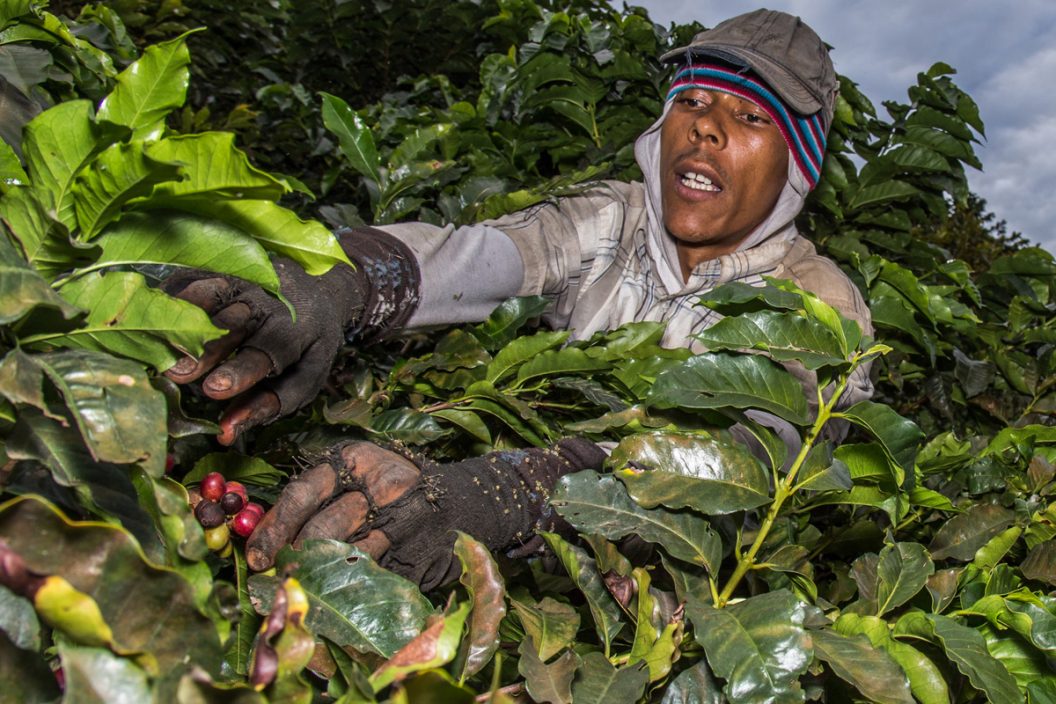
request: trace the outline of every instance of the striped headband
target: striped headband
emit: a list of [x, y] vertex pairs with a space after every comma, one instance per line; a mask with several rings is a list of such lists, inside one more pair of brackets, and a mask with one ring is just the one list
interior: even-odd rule
[[809, 116], [802, 116], [792, 111], [761, 81], [752, 75], [744, 74], [717, 64], [685, 64], [675, 76], [667, 96], [668, 101], [683, 91], [691, 89], [701, 89], [721, 91], [750, 101], [764, 110], [781, 132], [799, 169], [813, 190], [819, 180], [826, 143], [826, 130], [820, 119], [820, 112]]

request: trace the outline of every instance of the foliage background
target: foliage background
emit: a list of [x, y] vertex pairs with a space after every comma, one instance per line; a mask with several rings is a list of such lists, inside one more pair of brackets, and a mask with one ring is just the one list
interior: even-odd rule
[[[60, 697], [51, 669], [61, 666], [69, 700], [189, 701], [415, 700], [428, 691], [444, 702], [529, 696], [536, 701], [849, 701], [1052, 701], [1056, 685], [1049, 663], [1056, 627], [1053, 525], [1053, 260], [1011, 236], [967, 189], [963, 169], [980, 167], [971, 146], [984, 129], [973, 102], [937, 63], [882, 114], [844, 77], [824, 175], [800, 224], [859, 284], [873, 311], [877, 340], [860, 339], [818, 301], [781, 289], [716, 291], [709, 303], [730, 316], [699, 358], [656, 348], [656, 327], [634, 326], [566, 348], [562, 334], [518, 331], [539, 309], [539, 301], [512, 302], [480, 326], [351, 353], [314, 406], [223, 453], [209, 438], [217, 408], [156, 374], [219, 332], [147, 284], [176, 265], [233, 272], [275, 290], [267, 252], [289, 255], [317, 274], [341, 258], [322, 228], [293, 214], [339, 223], [396, 221], [467, 222], [574, 191], [589, 179], [636, 177], [629, 143], [659, 110], [666, 75], [652, 58], [699, 28], [654, 26], [642, 10], [617, 11], [603, 2], [260, 2], [235, 13], [221, 3], [136, 0], [90, 5], [3, 0], [0, 35], [3, 99], [25, 131], [6, 126], [0, 148], [3, 360], [0, 366], [5, 499], [0, 511], [0, 623], [4, 686], [31, 702]], [[237, 546], [227, 559], [207, 552], [183, 489], [217, 467], [264, 501], [330, 440], [352, 434], [416, 444], [437, 458], [458, 458], [497, 447], [543, 444], [570, 432], [623, 441], [615, 456], [657, 468], [644, 479], [627, 472], [566, 480], [554, 502], [581, 536], [547, 536], [553, 565], [497, 562], [468, 537], [460, 538], [463, 582], [429, 597], [342, 545], [327, 543], [282, 558], [292, 577], [247, 574]], [[824, 400], [817, 420], [804, 416], [785, 371], [744, 347], [805, 362], [837, 386], [864, 357], [875, 357], [876, 401], [843, 415], [856, 429], [839, 447], [823, 441], [823, 424], [839, 416]], [[764, 429], [754, 429], [772, 459], [761, 465], [714, 428], [740, 419], [745, 408], [766, 408], [796, 425], [805, 451], [788, 459]], [[652, 547], [617, 541], [647, 524]], [[119, 73], [140, 56], [139, 72]]]

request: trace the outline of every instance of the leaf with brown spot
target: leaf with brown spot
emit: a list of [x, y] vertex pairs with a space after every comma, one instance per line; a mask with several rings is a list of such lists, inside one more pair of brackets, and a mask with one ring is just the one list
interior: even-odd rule
[[398, 651], [369, 678], [376, 693], [393, 682], [398, 681], [413, 673], [442, 666], [452, 660], [457, 653], [462, 631], [470, 609], [470, 602], [464, 602], [442, 616], [433, 616], [425, 629], [415, 638]]
[[465, 659], [462, 669], [463, 679], [476, 673], [489, 662], [499, 646], [499, 625], [507, 612], [505, 601], [505, 585], [497, 566], [489, 551], [484, 545], [467, 534], [459, 532], [454, 550], [462, 565], [463, 571], [460, 581], [466, 588], [471, 599], [472, 607], [467, 637], [463, 646], [465, 650]]

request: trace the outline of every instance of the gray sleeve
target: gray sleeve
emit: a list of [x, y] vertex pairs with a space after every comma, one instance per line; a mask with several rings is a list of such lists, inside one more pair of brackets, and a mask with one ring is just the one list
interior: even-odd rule
[[482, 321], [501, 303], [508, 298], [520, 294], [524, 277], [524, 268], [519, 251], [511, 239], [500, 229], [482, 224], [456, 228], [452, 226], [440, 227], [423, 223], [406, 223], [378, 227], [401, 240], [412, 250], [418, 262], [421, 274], [420, 299], [417, 309], [404, 327], [410, 330], [439, 325]]

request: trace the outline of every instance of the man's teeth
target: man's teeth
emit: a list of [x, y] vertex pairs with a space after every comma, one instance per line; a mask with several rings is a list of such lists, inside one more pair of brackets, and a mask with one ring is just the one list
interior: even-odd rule
[[689, 188], [696, 190], [719, 192], [721, 189], [713, 184], [710, 178], [702, 174], [698, 174], [694, 172], [687, 172], [681, 176], [681, 180], [682, 184]]

